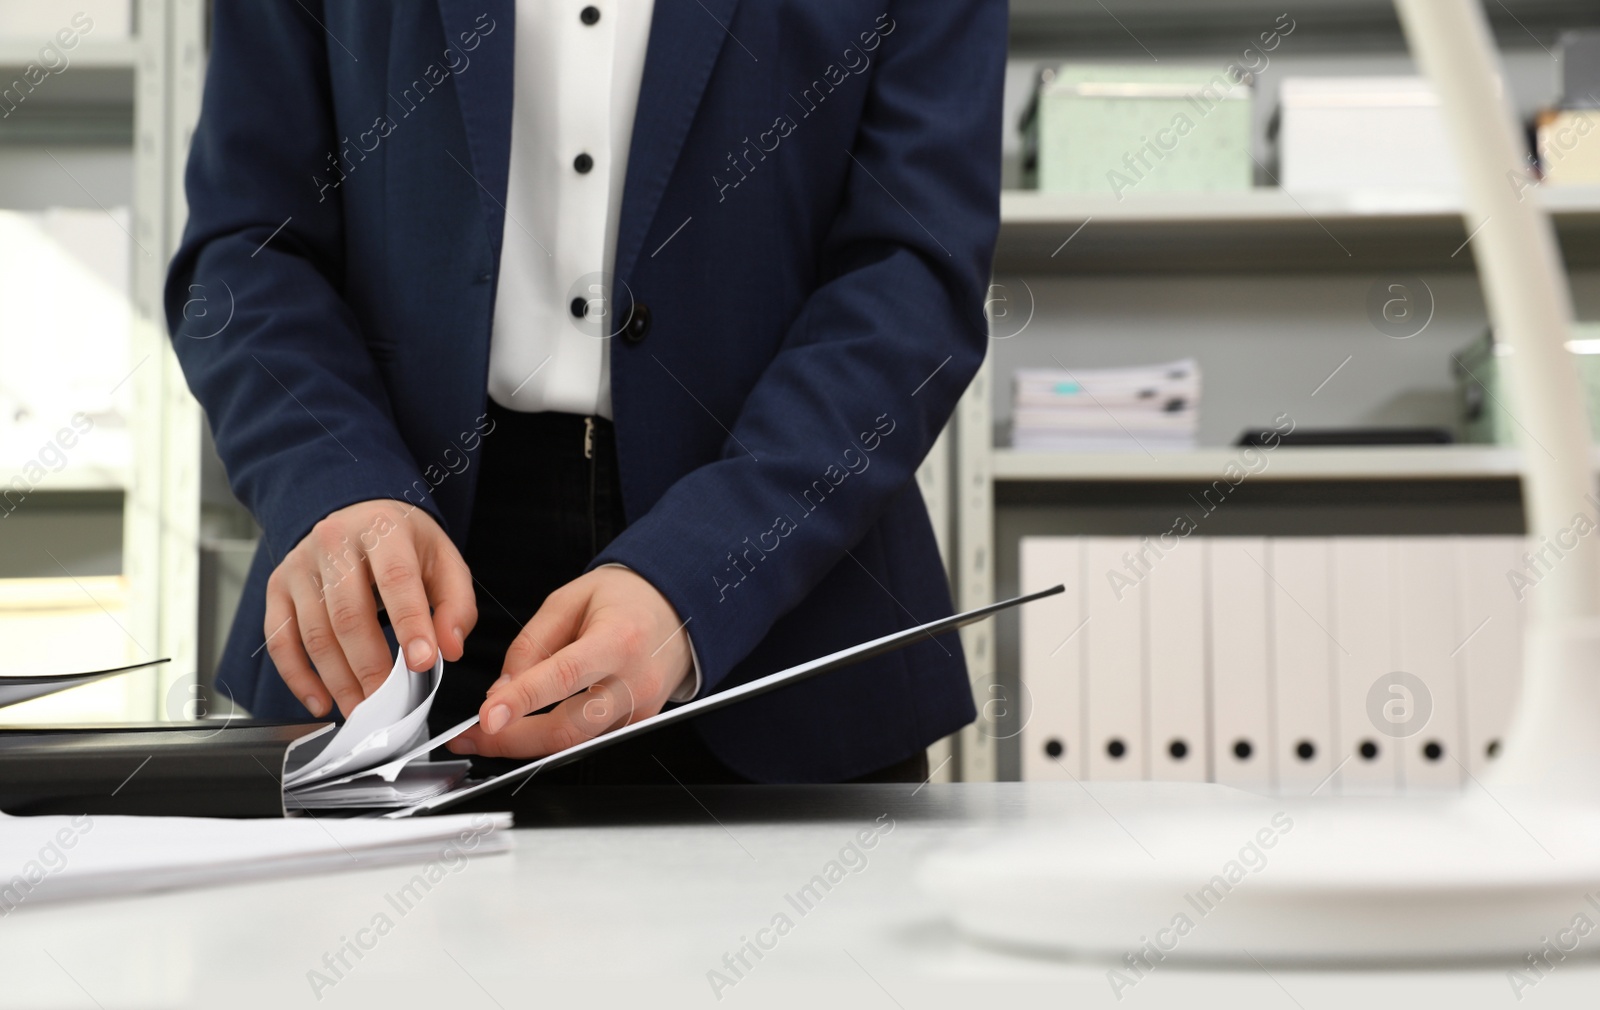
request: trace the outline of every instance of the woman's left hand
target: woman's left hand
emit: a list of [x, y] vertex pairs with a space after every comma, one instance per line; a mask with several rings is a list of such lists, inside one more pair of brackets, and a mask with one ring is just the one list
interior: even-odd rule
[[[480, 710], [481, 723], [447, 744], [457, 754], [531, 758], [558, 752], [611, 730], [657, 714], [691, 671], [692, 657], [685, 625], [667, 599], [641, 576], [623, 567], [605, 566], [585, 574], [550, 595], [514, 641], [507, 654], [500, 679], [491, 688]], [[559, 702], [553, 710], [537, 715], [529, 714]]]

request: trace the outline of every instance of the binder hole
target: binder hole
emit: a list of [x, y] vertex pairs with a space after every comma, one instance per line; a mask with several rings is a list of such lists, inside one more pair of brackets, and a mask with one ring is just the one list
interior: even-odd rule
[[1486, 747], [1486, 756], [1491, 759], [1496, 758], [1500, 750], [1500, 740], [1490, 740]]
[[1310, 761], [1316, 756], [1316, 747], [1310, 740], [1302, 740], [1297, 744], [1295, 752], [1299, 759], [1303, 761]]
[[1443, 748], [1437, 741], [1430, 741], [1423, 747], [1423, 753], [1427, 760], [1432, 761], [1438, 761], [1444, 754]]
[[1126, 754], [1126, 748], [1123, 742], [1117, 738], [1113, 738], [1107, 742], [1106, 750], [1109, 756], [1113, 759], [1120, 759]]
[[1377, 745], [1372, 740], [1367, 740], [1362, 742], [1359, 746], [1358, 752], [1363, 759], [1369, 761], [1373, 760], [1377, 757], [1379, 750]]
[[1057, 739], [1052, 738], [1045, 743], [1044, 750], [1048, 757], [1054, 759], [1060, 758], [1065, 752], [1065, 746]]
[[1239, 739], [1233, 746], [1233, 752], [1236, 758], [1241, 761], [1248, 760], [1251, 756], [1253, 752], [1253, 748], [1250, 742], [1245, 739]]
[[1186, 758], [1188, 751], [1187, 743], [1181, 739], [1175, 739], [1170, 742], [1168, 749], [1170, 756], [1175, 760], [1182, 760]]

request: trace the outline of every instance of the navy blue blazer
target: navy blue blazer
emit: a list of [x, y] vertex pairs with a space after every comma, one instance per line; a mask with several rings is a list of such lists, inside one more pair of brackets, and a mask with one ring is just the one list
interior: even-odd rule
[[[657, 0], [622, 203], [614, 312], [632, 324], [609, 348], [615, 429], [628, 528], [592, 563], [622, 562], [652, 582], [686, 619], [711, 692], [952, 611], [948, 585], [914, 475], [986, 352], [983, 306], [997, 229], [1005, 0]], [[308, 717], [261, 649], [266, 576], [323, 516], [358, 501], [389, 498], [420, 503], [461, 546], [468, 536], [501, 240], [508, 175], [515, 6], [512, 0], [397, 0], [386, 2], [232, 0], [216, 5], [212, 54], [187, 171], [188, 224], [167, 283], [166, 308], [178, 359], [208, 418], [234, 491], [265, 530], [218, 673], [221, 686], [260, 717]], [[697, 727], [714, 754], [747, 777], [774, 782], [843, 779], [890, 764], [968, 723], [975, 715], [959, 640], [953, 633], [700, 719]]]

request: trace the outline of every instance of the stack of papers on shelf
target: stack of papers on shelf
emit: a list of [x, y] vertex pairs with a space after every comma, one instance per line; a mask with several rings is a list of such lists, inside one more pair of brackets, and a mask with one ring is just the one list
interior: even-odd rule
[[430, 672], [416, 673], [406, 667], [403, 654], [397, 655], [392, 671], [381, 687], [356, 707], [342, 727], [330, 726], [295, 743], [287, 753], [283, 783], [286, 809], [301, 810], [409, 806], [443, 794], [464, 780], [470, 768], [469, 761], [430, 762], [429, 753], [477, 723], [476, 716], [431, 739], [428, 735], [428, 715], [444, 671], [442, 656]]
[[461, 857], [507, 851], [511, 815], [478, 813], [394, 821], [374, 819], [231, 819], [97, 815], [16, 817], [0, 814], [0, 858], [11, 877], [0, 890], [0, 916], [18, 909], [62, 901], [349, 870], [400, 863], [457, 862]]
[[1021, 369], [1016, 372], [1012, 444], [1017, 449], [1068, 452], [1095, 451], [1153, 452], [1194, 448], [1198, 431], [1199, 367], [1193, 358], [1160, 365], [1103, 369]]

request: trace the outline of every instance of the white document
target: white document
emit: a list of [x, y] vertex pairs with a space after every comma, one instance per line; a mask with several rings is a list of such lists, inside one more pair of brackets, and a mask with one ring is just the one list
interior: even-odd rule
[[1335, 654], [1339, 699], [1336, 721], [1338, 741], [1335, 776], [1330, 785], [1345, 794], [1389, 794], [1397, 790], [1396, 739], [1380, 728], [1369, 713], [1369, 699], [1380, 679], [1396, 670], [1394, 634], [1397, 581], [1391, 564], [1391, 541], [1376, 537], [1346, 537], [1333, 541], [1334, 612], [1332, 632], [1341, 647]]
[[358, 704], [344, 724], [335, 733], [320, 733], [292, 745], [286, 758], [284, 785], [286, 809], [306, 810], [409, 806], [439, 795], [461, 784], [470, 768], [467, 761], [429, 762], [429, 753], [479, 722], [475, 716], [430, 739], [427, 719], [444, 672], [442, 655], [428, 672], [409, 671], [402, 654], [398, 654], [390, 674], [376, 692]]
[[1272, 673], [1275, 726], [1273, 745], [1276, 753], [1277, 791], [1286, 795], [1328, 794], [1331, 783], [1324, 783], [1335, 766], [1332, 721], [1335, 692], [1332, 657], [1341, 648], [1331, 635], [1330, 543], [1324, 538], [1276, 538], [1269, 542], [1271, 584], [1268, 589], [1272, 636]]
[[1397, 537], [1394, 542], [1397, 595], [1395, 611], [1398, 653], [1396, 671], [1415, 675], [1422, 688], [1412, 697], [1413, 688], [1401, 683], [1386, 683], [1386, 704], [1398, 748], [1401, 788], [1409, 792], [1424, 789], [1458, 789], [1465, 783], [1464, 766], [1459, 751], [1461, 736], [1457, 664], [1458, 648], [1468, 632], [1457, 629], [1458, 614], [1455, 545], [1451, 537]]
[[1214, 781], [1256, 791], [1268, 791], [1273, 779], [1269, 738], [1271, 723], [1269, 692], [1266, 546], [1263, 537], [1219, 537], [1208, 540], [1212, 621], [1211, 644], [1214, 726]]
[[1086, 541], [1084, 590], [1087, 616], [1085, 666], [1088, 731], [1087, 776], [1096, 780], [1135, 780], [1147, 778], [1147, 743], [1145, 731], [1143, 648], [1144, 588], [1138, 577], [1140, 540], [1131, 538], [1092, 538]]
[[426, 740], [427, 718], [444, 669], [442, 655], [427, 673], [410, 672], [400, 652], [386, 681], [369, 697], [359, 703], [342, 726], [319, 747], [295, 745], [287, 757], [284, 785], [289, 790], [346, 772], [366, 770], [395, 758]]
[[1524, 615], [1530, 594], [1538, 589], [1527, 589], [1519, 602], [1507, 573], [1527, 574], [1522, 555], [1529, 550], [1529, 542], [1522, 536], [1474, 536], [1456, 538], [1459, 592], [1457, 629], [1461, 640], [1457, 657], [1461, 674], [1464, 735], [1460, 757], [1475, 778], [1488, 772], [1510, 723], [1522, 683], [1523, 658], [1522, 647]]
[[0, 878], [0, 914], [60, 901], [259, 880], [400, 863], [439, 861], [447, 867], [459, 866], [461, 858], [504, 851], [509, 847], [510, 814], [445, 815], [399, 823], [375, 819], [240, 819], [112, 816], [106, 815], [17, 817], [0, 814], [0, 862], [8, 876]]
[[1146, 576], [1146, 641], [1151, 767], [1152, 780], [1207, 781], [1209, 752], [1208, 693], [1205, 672], [1206, 630], [1204, 544], [1191, 537], [1160, 545], [1166, 552]]
[[388, 808], [413, 805], [442, 794], [462, 783], [470, 772], [470, 760], [436, 762], [415, 760], [390, 777], [371, 774], [360, 774], [326, 783], [307, 786], [286, 793], [285, 804], [287, 810], [323, 810]]
[[1022, 778], [1031, 781], [1067, 781], [1084, 778], [1085, 740], [1082, 703], [1084, 686], [1082, 674], [1087, 627], [1083, 605], [1084, 539], [1075, 537], [1024, 537], [1020, 544], [1022, 592], [1030, 593], [1064, 583], [1065, 591], [1021, 610], [1021, 681], [1029, 703], [1021, 736]]

